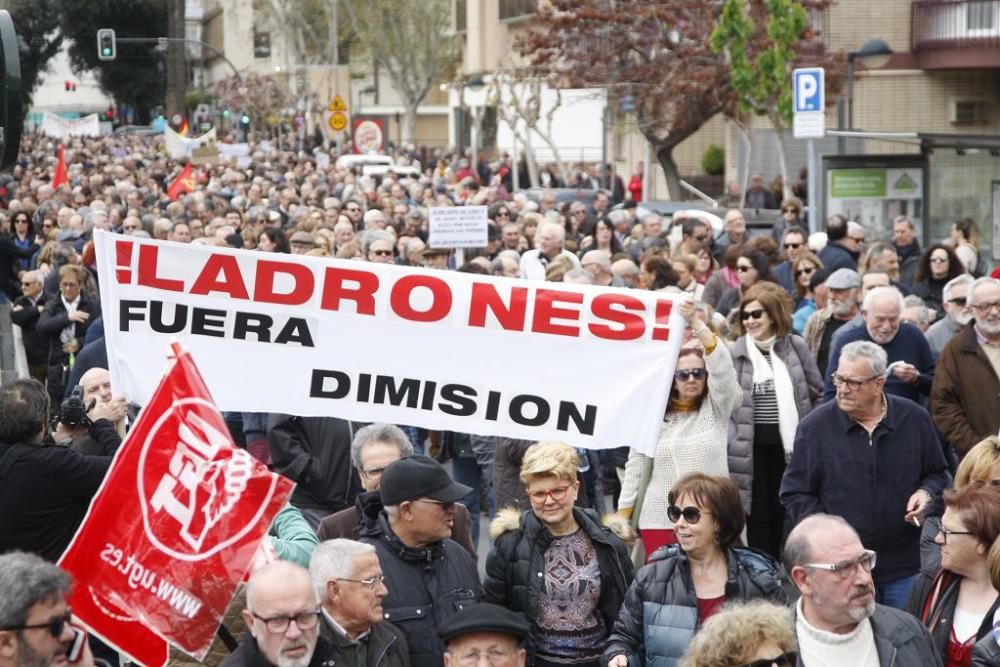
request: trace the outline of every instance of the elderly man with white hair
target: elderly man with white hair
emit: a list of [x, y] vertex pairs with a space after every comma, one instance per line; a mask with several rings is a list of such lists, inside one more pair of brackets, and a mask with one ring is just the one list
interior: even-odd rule
[[604, 286], [625, 287], [624, 283], [612, 272], [611, 261], [609, 254], [605, 251], [599, 250], [592, 250], [585, 253], [581, 259], [581, 267], [588, 272], [591, 276], [595, 285]]
[[576, 255], [564, 249], [565, 229], [561, 223], [547, 220], [539, 225], [536, 232], [537, 248], [526, 252], [521, 256], [520, 267], [522, 277], [531, 280], [545, 280], [546, 268], [549, 263], [559, 255], [564, 256], [569, 259], [575, 268], [580, 266], [580, 262]]
[[320, 636], [330, 644], [329, 658], [343, 667], [410, 667], [408, 644], [402, 632], [384, 618], [382, 600], [388, 592], [379, 560], [374, 547], [369, 544], [346, 539], [333, 539], [320, 544], [311, 555], [309, 570], [321, 604]]
[[885, 392], [920, 403], [921, 396], [930, 396], [934, 372], [934, 359], [928, 343], [920, 330], [913, 325], [902, 322], [901, 317], [905, 306], [902, 294], [895, 287], [876, 287], [865, 295], [861, 309], [864, 326], [845, 332], [837, 339], [831, 352], [825, 376], [824, 401], [833, 398], [836, 392], [833, 376], [838, 367], [841, 350], [852, 342], [861, 341], [873, 342], [883, 348], [888, 356]]
[[365, 230], [384, 229], [386, 226], [386, 222], [384, 214], [379, 209], [371, 209], [364, 213], [363, 217], [364, 227]]
[[924, 334], [936, 359], [940, 356], [946, 344], [968, 324], [973, 317], [967, 305], [967, 296], [968, 286], [975, 280], [970, 274], [963, 274], [948, 282], [944, 288], [942, 306], [945, 316], [941, 317], [930, 326]]

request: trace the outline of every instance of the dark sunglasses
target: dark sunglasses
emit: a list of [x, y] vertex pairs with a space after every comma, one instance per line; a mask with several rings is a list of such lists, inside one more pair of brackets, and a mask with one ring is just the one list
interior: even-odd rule
[[63, 633], [65, 625], [71, 621], [72, 613], [71, 609], [67, 608], [64, 614], [51, 619], [45, 623], [28, 625], [9, 626], [0, 628], [0, 630], [7, 630], [18, 631], [30, 629], [47, 629], [53, 638], [58, 639]]
[[805, 274], [806, 275], [810, 275], [815, 272], [815, 268], [810, 267], [797, 270], [795, 275], [798, 276]]
[[782, 212], [790, 212], [798, 214], [799, 212], [798, 208], [792, 207], [787, 207], [783, 209], [782, 208]]
[[692, 378], [697, 380], [707, 375], [706, 374], [706, 369], [696, 368], [695, 369], [685, 370], [679, 370], [675, 371], [675, 377], [681, 381], [686, 381]]
[[751, 311], [743, 311], [741, 314], [741, 320], [744, 321], [751, 319], [758, 320], [767, 312], [763, 309], [756, 309]]
[[737, 265], [736, 269], [740, 272], [748, 272], [754, 268], [753, 266], [739, 265]]
[[786, 242], [785, 244], [785, 248], [795, 250], [803, 246], [805, 244], [801, 243], [794, 243]]
[[948, 302], [951, 303], [962, 306], [965, 306], [967, 303], [967, 297], [954, 297], [956, 298], [949, 299]]
[[703, 511], [698, 508], [693, 506], [689, 506], [682, 509], [674, 504], [667, 507], [667, 514], [669, 519], [672, 523], [676, 523], [682, 516], [688, 524], [697, 524], [700, 520], [703, 514], [710, 515], [713, 513], [707, 511]]
[[390, 256], [394, 254], [392, 250], [371, 250], [370, 253], [377, 256]]
[[743, 667], [795, 667], [797, 660], [797, 651], [789, 651], [773, 658], [767, 659], [760, 659], [744, 665]]

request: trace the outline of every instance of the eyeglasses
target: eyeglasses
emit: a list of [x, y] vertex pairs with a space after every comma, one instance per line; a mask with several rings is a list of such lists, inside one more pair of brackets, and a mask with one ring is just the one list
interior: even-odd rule
[[784, 244], [786, 249], [796, 250], [803, 246], [805, 244], [801, 243], [793, 243], [787, 242]]
[[378, 256], [389, 256], [393, 255], [393, 250], [370, 250], [369, 253]]
[[944, 529], [942, 525], [939, 529], [939, 533], [943, 536], [943, 543], [948, 545], [949, 536], [954, 535], [973, 535], [972, 531], [953, 531]]
[[55, 225], [52, 222], [46, 221], [42, 223], [42, 227], [45, 228], [51, 228]]
[[782, 209], [782, 213], [794, 213], [798, 214], [799, 212], [798, 208], [792, 207], [786, 207]]
[[848, 236], [848, 238], [861, 244], [863, 244], [865, 241], [864, 237], [858, 237]]
[[871, 572], [876, 563], [877, 555], [875, 551], [865, 550], [863, 554], [857, 558], [852, 560], [843, 561], [833, 564], [811, 563], [802, 565], [803, 568], [826, 570], [834, 574], [841, 580], [846, 580], [849, 576], [855, 572], [855, 568], [859, 566], [866, 572]]
[[679, 370], [675, 371], [675, 377], [681, 381], [686, 381], [692, 378], [699, 380], [707, 375], [706, 369], [696, 368], [695, 369], [685, 370]]
[[385, 468], [375, 468], [366, 470], [362, 468], [361, 473], [365, 478], [370, 480], [381, 476]]
[[967, 302], [967, 297], [955, 297], [954, 298], [948, 299], [948, 303], [951, 303], [962, 306], [965, 306]]
[[713, 512], [703, 511], [698, 508], [693, 506], [689, 506], [682, 509], [676, 505], [670, 505], [667, 509], [667, 516], [672, 523], [676, 523], [682, 516], [686, 523], [694, 525], [698, 523], [703, 515], [711, 515]]
[[835, 387], [845, 387], [853, 391], [857, 391], [864, 385], [882, 376], [877, 375], [861, 380], [847, 378], [838, 374], [834, 373], [831, 377]]
[[744, 665], [741, 667], [795, 667], [798, 655], [796, 651], [789, 651], [773, 658], [767, 659], [760, 659]]
[[27, 282], [22, 282], [20, 283], [22, 287], [28, 287], [33, 285], [37, 283]]
[[380, 574], [365, 580], [360, 580], [345, 578], [336, 578], [337, 581], [343, 581], [357, 583], [370, 590], [374, 590], [384, 582], [385, 578], [384, 574]]
[[360, 212], [360, 207], [346, 207], [344, 210], [348, 212]]
[[741, 314], [741, 320], [746, 321], [749, 319], [760, 320], [766, 312], [764, 309], [756, 309], [749, 311], [743, 311]]
[[736, 270], [742, 273], [747, 272], [753, 270], [754, 266], [741, 265], [737, 265]]
[[18, 631], [32, 629], [47, 629], [53, 638], [57, 639], [62, 635], [65, 625], [71, 622], [72, 614], [71, 609], [67, 608], [62, 615], [52, 618], [44, 623], [38, 624], [10, 626], [0, 628], [0, 630], [9, 630]]
[[979, 304], [972, 304], [971, 307], [976, 311], [982, 314], [987, 314], [991, 311], [995, 309], [1000, 310], [1000, 301], [996, 301], [992, 302], [987, 302]]
[[571, 484], [565, 485], [546, 490], [530, 491], [527, 494], [532, 502], [538, 504], [544, 504], [549, 497], [556, 502], [564, 501]]
[[496, 213], [496, 217], [509, 217], [510, 213], [507, 211], [499, 211]]
[[256, 613], [251, 611], [252, 615], [263, 622], [267, 630], [272, 633], [277, 634], [286, 632], [291, 622], [294, 621], [299, 630], [309, 630], [314, 628], [318, 623], [321, 610], [317, 609], [312, 611], [304, 612], [291, 616], [286, 616], [264, 617]]
[[441, 509], [447, 512], [453, 510], [456, 504], [455, 502], [444, 502], [432, 499], [426, 498], [422, 498], [418, 499], [414, 499], [412, 502], [420, 502], [434, 504], [439, 505]]
[[932, 256], [928, 259], [932, 263], [948, 263], [949, 259], [948, 257]]
[[806, 275], [810, 275], [814, 273], [816, 269], [812, 267], [806, 267], [796, 271], [796, 276]]
[[456, 656], [458, 664], [464, 667], [471, 667], [479, 664], [484, 657], [489, 664], [495, 666], [504, 664], [508, 660], [514, 655], [514, 651], [505, 651], [498, 649], [490, 649], [489, 651], [483, 652], [476, 650]]

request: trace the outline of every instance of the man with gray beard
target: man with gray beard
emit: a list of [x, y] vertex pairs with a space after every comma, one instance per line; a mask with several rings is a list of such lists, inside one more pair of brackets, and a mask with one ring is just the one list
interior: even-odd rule
[[871, 573], [877, 559], [875, 552], [864, 548], [856, 531], [841, 517], [816, 513], [800, 522], [789, 535], [784, 552], [785, 567], [801, 595], [796, 607], [795, 631], [799, 647], [798, 664], [819, 667], [850, 664], [859, 667], [903, 665], [941, 666], [941, 659], [926, 628], [909, 614], [875, 602], [875, 588]]
[[974, 278], [968, 274], [962, 274], [947, 283], [943, 291], [943, 309], [945, 316], [940, 318], [927, 329], [925, 336], [936, 359], [940, 356], [945, 346], [971, 319], [971, 315], [967, 306], [967, 297], [968, 285], [973, 282]]
[[862, 283], [860, 275], [855, 270], [843, 268], [833, 272], [825, 283], [828, 295], [827, 307], [811, 315], [804, 328], [803, 336], [820, 369], [827, 368], [834, 333], [858, 314], [859, 292]]
[[938, 360], [931, 395], [932, 415], [936, 426], [961, 458], [973, 446], [987, 436], [996, 435], [1000, 426], [1000, 320], [1000, 281], [986, 277], [975, 280], [969, 285], [966, 297], [969, 311], [975, 319], [946, 344]]

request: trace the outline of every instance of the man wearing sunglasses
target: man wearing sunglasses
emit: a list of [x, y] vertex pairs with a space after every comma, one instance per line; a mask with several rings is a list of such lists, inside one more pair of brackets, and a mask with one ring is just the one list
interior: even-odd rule
[[443, 642], [438, 635], [439, 626], [454, 613], [482, 598], [482, 590], [475, 563], [467, 551], [451, 539], [456, 504], [472, 490], [467, 486], [454, 482], [440, 463], [426, 456], [414, 455], [392, 462], [382, 472], [380, 493], [384, 509], [377, 517], [365, 517], [360, 532], [362, 541], [375, 547], [383, 571], [388, 592], [383, 601], [384, 619], [396, 625], [405, 635], [409, 649], [410, 664], [414, 667], [442, 667]]
[[815, 513], [839, 514], [856, 530], [865, 546], [879, 552], [879, 568], [873, 573], [877, 602], [901, 609], [918, 572], [921, 524], [928, 505], [950, 482], [948, 465], [928, 412], [918, 404], [885, 392], [887, 357], [882, 347], [868, 341], [857, 341], [844, 346], [833, 372], [836, 400], [821, 404], [799, 422], [792, 454], [781, 482], [780, 497], [792, 525]]
[[346, 539], [333, 539], [320, 544], [310, 558], [310, 572], [314, 585], [319, 592], [322, 611], [319, 635], [330, 643], [333, 664], [346, 667], [409, 667], [408, 647], [402, 632], [383, 618], [382, 600], [388, 592], [377, 554], [371, 545]]
[[[0, 667], [46, 667], [66, 664], [68, 651], [77, 631], [69, 624], [70, 610], [65, 599], [70, 589], [70, 576], [58, 567], [32, 554], [14, 552], [0, 556]], [[83, 655], [74, 663], [79, 667], [92, 667], [95, 663], [85, 643]]]
[[796, 258], [810, 251], [807, 245], [807, 235], [804, 229], [796, 224], [784, 230], [783, 243], [784, 261], [773, 267], [772, 274], [777, 281], [792, 295], [793, 299], [797, 299], [795, 284], [795, 277], [792, 271], [792, 265]]
[[857, 532], [842, 517], [818, 514], [803, 520], [789, 535], [785, 548], [785, 565], [791, 579], [801, 593], [796, 609], [795, 628], [799, 646], [799, 665], [899, 666], [941, 667], [941, 659], [927, 630], [916, 618], [902, 611], [877, 603], [872, 571], [878, 560], [875, 552], [864, 548]]
[[967, 298], [968, 286], [975, 280], [970, 274], [962, 274], [947, 283], [943, 291], [943, 302], [942, 306], [945, 316], [940, 318], [930, 326], [925, 335], [935, 358], [939, 358], [946, 344], [961, 331], [963, 327], [971, 321], [972, 317], [970, 310], [967, 305]]

